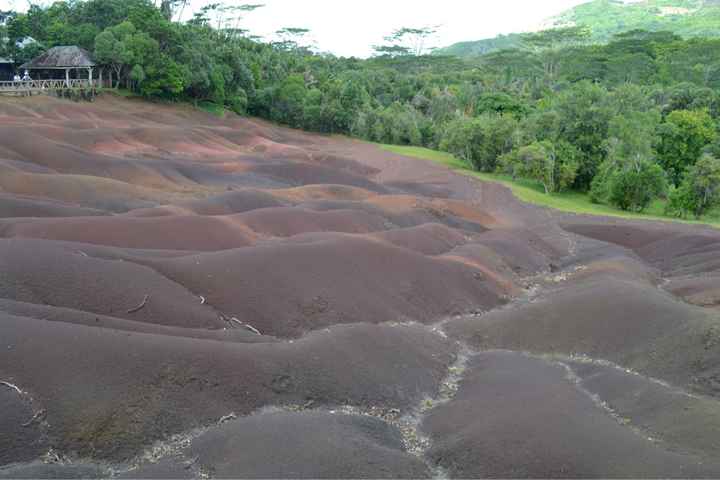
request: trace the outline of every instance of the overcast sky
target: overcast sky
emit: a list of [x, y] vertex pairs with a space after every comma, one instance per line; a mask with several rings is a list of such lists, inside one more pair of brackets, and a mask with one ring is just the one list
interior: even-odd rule
[[[442, 25], [435, 40], [436, 46], [446, 46], [459, 41], [483, 39], [502, 33], [525, 31], [535, 28], [545, 19], [583, 2], [583, 0], [239, 0], [226, 0], [225, 4], [264, 3], [265, 7], [247, 16], [242, 25], [253, 33], [270, 39], [275, 31], [284, 27], [304, 27], [312, 30], [312, 37], [320, 51], [328, 51], [341, 56], [368, 56], [371, 52], [371, 46], [382, 42], [383, 37], [399, 27], [417, 27]], [[0, 0], [0, 9], [23, 8], [27, 5], [27, 0]], [[220, 0], [193, 0], [193, 7], [197, 8]]]

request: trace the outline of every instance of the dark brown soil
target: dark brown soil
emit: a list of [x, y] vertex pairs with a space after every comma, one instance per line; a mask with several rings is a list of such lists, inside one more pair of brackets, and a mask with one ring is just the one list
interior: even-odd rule
[[472, 360], [456, 398], [449, 403], [434, 409], [422, 425], [433, 441], [429, 454], [433, 460], [448, 469], [454, 477], [463, 478], [683, 478], [714, 477], [720, 468], [716, 456], [709, 452], [704, 455], [681, 454], [652, 441], [618, 421], [594, 402], [592, 397], [580, 391], [562, 366], [510, 352], [482, 353]]
[[420, 459], [406, 453], [400, 432], [382, 421], [368, 416], [333, 415], [326, 413], [289, 413], [281, 412], [255, 415], [227, 424], [196, 439], [187, 455], [191, 457], [197, 457], [200, 468], [212, 474], [214, 478], [349, 478], [425, 478], [429, 476], [428, 468]]

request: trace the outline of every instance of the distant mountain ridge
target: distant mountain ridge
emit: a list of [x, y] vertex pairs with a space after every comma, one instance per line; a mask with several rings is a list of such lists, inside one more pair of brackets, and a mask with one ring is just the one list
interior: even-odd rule
[[[651, 31], [668, 30], [684, 37], [702, 36], [713, 37], [720, 37], [720, 0], [594, 0], [575, 7], [543, 23], [544, 28], [554, 28], [568, 26], [588, 26], [591, 31], [591, 39], [596, 42], [606, 42], [615, 34], [636, 29], [643, 29]], [[521, 46], [523, 34], [514, 33], [483, 40], [462, 42], [436, 50], [436, 54], [452, 55], [462, 57], [471, 57], [502, 49]]]

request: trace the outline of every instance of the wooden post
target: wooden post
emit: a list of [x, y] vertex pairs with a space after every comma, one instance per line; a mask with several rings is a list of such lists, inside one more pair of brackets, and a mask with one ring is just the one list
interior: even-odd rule
[[70, 69], [68, 68], [65, 69], [66, 73], [66, 87], [69, 88], [70, 88]]

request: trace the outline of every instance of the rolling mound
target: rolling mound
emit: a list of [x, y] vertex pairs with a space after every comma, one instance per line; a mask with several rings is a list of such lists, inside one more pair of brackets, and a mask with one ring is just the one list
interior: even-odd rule
[[[517, 353], [497, 352], [481, 354], [473, 358], [455, 399], [433, 411], [422, 426], [436, 443], [428, 454], [458, 478], [556, 478], [621, 477], [706, 478], [714, 476], [720, 466], [712, 455], [703, 456], [677, 453], [654, 444], [618, 422], [572, 383], [564, 366], [529, 358]], [[499, 413], [494, 415], [486, 415], [490, 411]]]
[[1, 99], [0, 113], [0, 478], [292, 478], [719, 477], [720, 442], [720, 234], [706, 228], [570, 216], [518, 202], [506, 188], [454, 173], [440, 166], [386, 152], [371, 144], [295, 131], [254, 119], [211, 116], [191, 108], [102, 96], [90, 105], [43, 97]]
[[[22, 240], [1, 240], [0, 245], [0, 298], [21, 302], [67, 308], [136, 321], [165, 325], [195, 328], [221, 328], [225, 326], [216, 313], [182, 286], [169, 280], [151, 269], [131, 262], [96, 258], [78, 248], [62, 247], [46, 242], [30, 242]], [[144, 307], [136, 311], [132, 310], [142, 303], [147, 295]]]
[[244, 322], [250, 322], [262, 332], [273, 335], [295, 337], [312, 330], [340, 323], [374, 323], [416, 321], [426, 323], [479, 308], [491, 308], [504, 302], [481, 271], [455, 262], [431, 258], [412, 251], [358, 236], [318, 235], [313, 239], [298, 243], [278, 244], [155, 261], [149, 264], [168, 277], [200, 294], [207, 295], [208, 302], [229, 316], [235, 316]]
[[[370, 406], [407, 411], [425, 396], [433, 394], [452, 359], [452, 345], [419, 327], [384, 327], [362, 326], [341, 327], [327, 333], [322, 332], [293, 343], [242, 344], [212, 340], [127, 332], [0, 314], [2, 339], [14, 348], [2, 350], [3, 377], [22, 385], [23, 395], [32, 399], [33, 411], [45, 410], [47, 425], [41, 424], [52, 445], [69, 455], [115, 461], [130, 460], [157, 441], [193, 429], [210, 425], [227, 414], [247, 415], [262, 407], [280, 405]], [[73, 372], [71, 378], [62, 372]]]
[[257, 235], [241, 223], [229, 218], [198, 216], [171, 216], [155, 218], [112, 217], [89, 217], [54, 219], [0, 221], [0, 238], [30, 238], [56, 240], [140, 249], [156, 249], [208, 251], [236, 248], [253, 244]]
[[[297, 478], [425, 478], [429, 476], [426, 465], [419, 459], [405, 452], [400, 433], [381, 420], [365, 416], [334, 415], [325, 413], [279, 413], [256, 415], [224, 425], [219, 429], [201, 436], [194, 441], [187, 455], [196, 455], [203, 470], [212, 472], [216, 478], [277, 478], [286, 476], [290, 473]], [[273, 449], [267, 449], [265, 445], [274, 445]]]
[[107, 213], [100, 210], [85, 208], [57, 201], [39, 199], [8, 194], [0, 194], [0, 218], [27, 217], [67, 217], [86, 216], [103, 215]]

